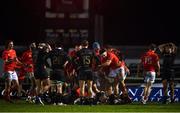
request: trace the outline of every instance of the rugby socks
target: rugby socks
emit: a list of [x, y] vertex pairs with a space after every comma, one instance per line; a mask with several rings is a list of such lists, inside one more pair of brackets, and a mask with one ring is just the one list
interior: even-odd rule
[[109, 94], [109, 99], [108, 100], [110, 105], [113, 105], [114, 104], [115, 96], [116, 95], [112, 94], [110, 96]]
[[36, 100], [35, 103], [38, 104], [44, 105], [44, 104], [41, 98], [44, 96], [42, 94], [38, 94], [40, 95], [36, 96]]
[[174, 103], [174, 99], [175, 101], [174, 96], [174, 85], [172, 84], [170, 84], [170, 93], [171, 103]]
[[5, 101], [12, 103], [14, 102], [10, 99], [10, 95], [9, 91], [7, 92], [8, 91], [4, 91], [4, 96], [3, 94]]
[[94, 98], [89, 98], [88, 101], [89, 106], [90, 105], [94, 105]]
[[56, 96], [56, 102], [55, 100], [56, 104], [61, 103], [62, 103], [62, 99], [63, 95], [59, 93], [57, 93]]
[[101, 99], [99, 99], [102, 94], [103, 93], [100, 92], [96, 93], [95, 101], [97, 102]]
[[54, 104], [56, 100], [56, 92], [51, 92], [50, 95], [51, 100], [51, 104]]
[[163, 96], [162, 104], [163, 102], [163, 104], [167, 104], [167, 102], [168, 96]]
[[84, 105], [85, 101], [85, 97], [80, 97], [80, 105]]

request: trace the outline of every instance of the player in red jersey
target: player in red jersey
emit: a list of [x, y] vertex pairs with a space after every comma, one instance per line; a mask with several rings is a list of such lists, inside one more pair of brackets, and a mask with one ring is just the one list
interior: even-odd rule
[[35, 82], [34, 71], [34, 67], [32, 55], [32, 51], [35, 47], [33, 43], [31, 44], [30, 45], [28, 50], [27, 50], [22, 54], [21, 61], [23, 64], [23, 68], [25, 72], [26, 76], [27, 74], [30, 79], [31, 83], [31, 88], [30, 88], [27, 100], [30, 101], [31, 101], [31, 99], [34, 95], [35, 97], [35, 92], [36, 92], [35, 88], [36, 88]]
[[[145, 85], [143, 94], [142, 99], [142, 103], [145, 104], [146, 104], [147, 100], [148, 100], [148, 96], [150, 95], [151, 87], [155, 80], [156, 74], [159, 76], [160, 74], [160, 67], [159, 58], [157, 54], [155, 53], [156, 47], [154, 44], [152, 44], [149, 46], [149, 50], [143, 54], [141, 58], [141, 62], [140, 64], [143, 68], [144, 79]], [[156, 72], [157, 70], [157, 74]]]
[[69, 59], [70, 57], [70, 62], [67, 64], [66, 69], [67, 75], [70, 77], [68, 78], [72, 80], [75, 76], [76, 72], [75, 74], [76, 70], [76, 61], [75, 60], [77, 56], [76, 55], [76, 54], [82, 47], [80, 43], [77, 43], [75, 46], [74, 50], [73, 50], [68, 53]]
[[77, 51], [79, 51], [82, 47], [80, 43], [77, 43], [75, 46], [74, 50], [70, 51], [68, 55], [71, 57], [74, 57], [75, 56]]
[[121, 62], [121, 76], [117, 79], [119, 79], [119, 85], [121, 92], [122, 90], [122, 95], [119, 97], [123, 100], [122, 101], [121, 103], [125, 104], [126, 103], [131, 103], [132, 102], [128, 94], [128, 91], [126, 87], [125, 80], [127, 75], [130, 75], [130, 71], [129, 68], [128, 68], [126, 63], [124, 59], [124, 55], [122, 54], [120, 50], [116, 49], [113, 49], [112, 52], [118, 57]]
[[4, 95], [5, 99], [6, 100], [10, 102], [12, 102], [10, 98], [11, 83], [13, 82], [16, 86], [16, 88], [18, 91], [18, 93], [20, 93], [19, 90], [19, 83], [16, 71], [15, 70], [17, 64], [21, 64], [21, 62], [19, 62], [18, 58], [17, 60], [16, 52], [13, 48], [14, 46], [13, 41], [9, 40], [8, 40], [5, 45], [5, 50], [3, 51], [2, 58], [4, 61], [4, 70], [5, 86], [5, 91]]
[[[124, 73], [123, 75], [124, 71], [122, 70], [123, 66], [122, 63], [116, 55], [111, 52], [106, 50], [107, 49], [102, 49], [101, 51], [100, 49], [100, 54], [102, 58], [102, 64], [98, 66], [101, 67], [107, 67], [105, 68], [109, 67], [109, 72], [107, 76], [106, 77], [106, 78], [109, 82], [108, 89], [107, 87], [107, 91], [109, 98], [109, 102], [110, 104], [114, 104], [113, 100], [114, 101], [113, 97], [114, 99], [114, 95], [118, 95], [119, 95], [119, 83], [120, 79], [123, 79], [124, 77]], [[114, 90], [114, 94], [113, 93], [113, 88]]]
[[[127, 66], [124, 59], [124, 56], [120, 50], [112, 47], [111, 46], [107, 46], [107, 51], [111, 52], [117, 56], [118, 58], [122, 63], [120, 64], [122, 64], [121, 67], [121, 75], [123, 75], [118, 78], [119, 79], [120, 89], [122, 91], [121, 100], [122, 98], [122, 103], [125, 103], [123, 104], [127, 103], [131, 103], [132, 102], [129, 96], [128, 95], [128, 91], [126, 87], [126, 85], [124, 81], [125, 81], [127, 75], [130, 75], [130, 71]], [[118, 87], [117, 89], [119, 89]]]
[[72, 95], [74, 95], [75, 97], [76, 93], [76, 89], [80, 87], [78, 86], [77, 71], [77, 63], [75, 59], [76, 59], [77, 55], [76, 55], [78, 51], [82, 49], [81, 43], [76, 43], [74, 49], [70, 51], [69, 51], [68, 55], [69, 59], [69, 61], [65, 68], [67, 80], [68, 84], [69, 83], [73, 86], [72, 89], [72, 93], [71, 91]]

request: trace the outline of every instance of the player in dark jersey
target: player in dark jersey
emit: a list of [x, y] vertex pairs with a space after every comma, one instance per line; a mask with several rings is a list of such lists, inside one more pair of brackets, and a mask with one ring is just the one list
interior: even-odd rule
[[169, 84], [170, 90], [170, 94], [171, 102], [174, 102], [174, 80], [175, 74], [174, 76], [174, 71], [173, 67], [175, 58], [176, 56], [177, 50], [177, 46], [175, 44], [171, 43], [167, 43], [165, 44], [159, 45], [159, 49], [162, 55], [163, 59], [163, 72], [162, 72], [163, 74], [161, 75], [162, 79], [163, 87], [163, 102], [164, 104], [167, 103], [168, 95], [167, 96], [168, 88], [168, 82]]
[[92, 60], [94, 59], [93, 52], [89, 49], [88, 48], [88, 42], [89, 41], [85, 40], [83, 41], [82, 42], [82, 49], [77, 52], [77, 57], [78, 69], [77, 67], [78, 71], [78, 77], [80, 89], [80, 94], [81, 102], [79, 103], [83, 104], [83, 102], [85, 99], [85, 85], [87, 81], [88, 94], [89, 100], [88, 98], [89, 104], [92, 104], [93, 102], [93, 92], [92, 90], [93, 78], [92, 65], [94, 61]]
[[[62, 96], [63, 90], [62, 92], [63, 87], [63, 83], [67, 80], [65, 80], [65, 75], [64, 68], [65, 68], [67, 64], [69, 59], [68, 58], [67, 54], [63, 49], [62, 47], [58, 46], [56, 48], [51, 51], [48, 58], [50, 58], [52, 71], [51, 74], [50, 78], [51, 82], [51, 91], [52, 103], [58, 105], [63, 105], [62, 101], [62, 97], [63, 95]], [[55, 90], [56, 89], [58, 90]]]
[[[41, 99], [43, 94], [44, 93], [49, 90], [50, 85], [50, 81], [49, 76], [46, 70], [47, 66], [48, 66], [47, 59], [49, 48], [48, 47], [45, 43], [41, 43], [38, 45], [38, 49], [36, 50], [34, 50], [33, 54], [32, 52], [33, 58], [33, 60], [35, 65], [34, 74], [36, 81], [37, 91], [36, 102], [41, 104], [44, 105], [44, 104]], [[43, 86], [40, 85], [42, 84]]]

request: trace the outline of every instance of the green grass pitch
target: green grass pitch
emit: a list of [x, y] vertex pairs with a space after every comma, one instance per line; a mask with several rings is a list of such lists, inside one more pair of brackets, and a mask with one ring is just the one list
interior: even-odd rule
[[0, 100], [0, 112], [180, 112], [180, 103], [176, 103], [163, 105], [164, 104], [158, 103], [147, 103], [146, 105], [142, 105], [141, 103], [136, 102], [131, 104], [121, 105], [96, 105], [92, 106], [86, 105], [81, 106], [79, 105], [72, 105], [62, 106], [46, 105], [42, 106], [42, 105], [31, 104], [26, 102], [23, 100], [16, 100], [15, 103], [8, 103], [1, 99]]

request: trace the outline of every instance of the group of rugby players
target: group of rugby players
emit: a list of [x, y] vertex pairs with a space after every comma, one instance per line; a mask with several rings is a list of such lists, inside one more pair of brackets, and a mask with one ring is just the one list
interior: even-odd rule
[[[27, 94], [27, 102], [33, 102], [44, 105], [44, 103], [57, 105], [74, 104], [86, 105], [103, 104], [126, 104], [132, 102], [130, 98], [124, 81], [127, 75], [130, 74], [130, 71], [126, 65], [125, 61], [123, 60], [121, 52], [119, 50], [109, 47], [101, 48], [99, 42], [94, 42], [92, 45], [92, 49], [88, 49], [89, 43], [87, 40], [84, 40], [80, 43], [76, 44], [74, 49], [68, 53], [64, 50], [62, 45], [58, 44], [54, 44], [52, 48], [49, 44], [45, 43], [41, 43], [37, 44], [34, 43], [30, 44], [29, 49], [22, 54], [22, 56], [17, 58], [16, 52], [13, 48], [13, 41], [9, 40], [5, 45], [5, 49], [3, 53], [2, 58], [4, 61], [4, 73], [3, 77], [5, 81], [4, 99], [9, 102], [13, 102], [10, 96], [10, 92], [15, 89], [17, 90], [19, 97], [22, 89], [19, 84], [19, 81], [23, 81], [25, 76], [29, 77], [31, 81], [31, 86]], [[142, 103], [145, 104], [148, 99], [150, 92], [151, 86], [155, 79], [155, 73], [160, 76], [160, 69], [159, 58], [157, 54], [155, 53], [154, 46], [151, 46], [148, 51], [148, 52], [143, 55], [141, 59], [141, 63], [144, 71], [146, 85], [144, 91], [142, 99]], [[167, 85], [168, 81], [172, 81], [170, 71], [166, 70], [167, 76], [163, 77], [165, 81], [163, 85]], [[167, 52], [163, 49], [168, 45], [161, 45], [159, 50]], [[18, 74], [15, 72], [18, 65], [20, 68]], [[167, 99], [167, 95], [165, 95], [165, 99]], [[173, 87], [172, 89], [172, 94], [173, 96]], [[174, 99], [172, 96], [172, 100]]]

